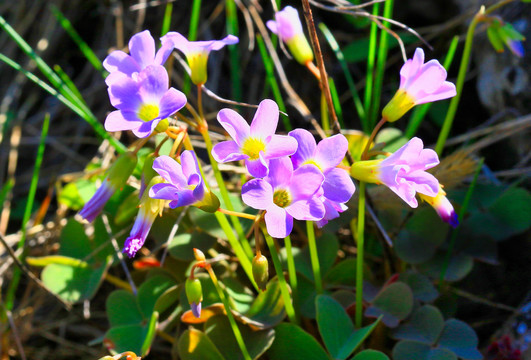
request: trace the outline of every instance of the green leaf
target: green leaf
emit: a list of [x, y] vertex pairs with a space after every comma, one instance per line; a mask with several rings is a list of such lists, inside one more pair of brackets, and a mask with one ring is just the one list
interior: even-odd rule
[[106, 310], [109, 321], [111, 327], [116, 327], [126, 325], [140, 324], [144, 321], [144, 317], [142, 314], [135, 297], [132, 293], [120, 289], [112, 292], [108, 297], [106, 301]]
[[382, 322], [389, 327], [396, 327], [400, 321], [406, 318], [410, 313], [413, 307], [413, 295], [411, 289], [405, 284], [401, 282], [394, 282], [388, 286], [384, 287], [373, 300], [371, 306], [366, 309], [365, 316], [370, 317], [378, 317], [383, 314]]
[[149, 352], [151, 346], [156, 335], [156, 332], [158, 320], [158, 316], [159, 316], [158, 312], [154, 311], [152, 314], [149, 322], [145, 328], [144, 335], [144, 340], [142, 344], [141, 351], [142, 357], [146, 356]]
[[397, 330], [393, 332], [393, 337], [402, 340], [413, 340], [430, 345], [434, 344], [443, 330], [444, 326], [444, 319], [440, 311], [435, 307], [431, 305], [425, 305], [416, 310], [413, 314], [409, 322], [400, 326]]
[[477, 349], [478, 343], [478, 339], [476, 334], [472, 328], [462, 321], [455, 319], [448, 319], [445, 324], [444, 329], [439, 339], [439, 343], [440, 347], [451, 351], [461, 358], [467, 360], [477, 360], [484, 359], [482, 355]]
[[60, 248], [58, 254], [64, 256], [79, 259], [84, 259], [91, 251], [89, 243], [89, 239], [85, 233], [85, 229], [83, 225], [72, 218], [70, 218], [62, 230], [60, 237]]
[[307, 333], [298, 326], [290, 323], [282, 323], [275, 328], [275, 339], [267, 354], [269, 359], [282, 360], [329, 360], [329, 357], [323, 348], [319, 344], [314, 337]]
[[193, 248], [204, 249], [208, 249], [212, 247], [217, 239], [204, 232], [195, 231], [192, 233], [185, 233], [179, 234], [170, 241], [169, 246], [169, 253], [174, 257], [180, 260], [191, 261], [195, 259], [194, 257]]
[[[217, 315], [208, 319], [205, 325], [205, 333], [225, 358], [233, 360], [243, 359], [243, 355], [238, 345], [227, 317], [223, 315]], [[249, 353], [253, 359], [259, 358], [271, 345], [275, 337], [275, 331], [272, 329], [253, 331], [246, 325], [238, 324], [241, 333], [245, 344]]]
[[384, 143], [385, 145], [382, 150], [388, 152], [394, 152], [407, 143], [410, 140], [404, 136], [402, 131], [396, 128], [385, 128], [379, 131], [375, 139], [375, 143]]
[[[321, 273], [325, 273], [328, 272], [334, 263], [339, 249], [339, 243], [336, 236], [330, 233], [324, 233], [322, 236], [316, 239], [317, 251], [319, 255], [319, 261]], [[311, 260], [308, 246], [305, 246], [300, 253], [296, 253], [294, 256], [296, 270], [313, 282], [313, 272], [311, 264]]]
[[148, 279], [139, 287], [137, 295], [137, 300], [140, 308], [143, 314], [146, 319], [150, 318], [153, 312], [156, 303], [160, 296], [167, 290], [175, 284], [174, 280], [168, 276], [157, 275]]
[[86, 299], [90, 299], [96, 292], [111, 262], [108, 262], [97, 268], [72, 266], [61, 264], [51, 264], [46, 266], [41, 273], [41, 279], [48, 289], [60, 297], [67, 302], [73, 303], [81, 301]]
[[249, 310], [244, 315], [254, 321], [261, 323], [265, 327], [273, 327], [282, 321], [286, 315], [284, 303], [281, 295], [279, 281], [275, 278], [267, 284], [267, 289], [259, 294]]
[[355, 283], [356, 269], [356, 258], [349, 258], [342, 261], [337, 264], [325, 275], [324, 280], [325, 285], [336, 285], [351, 286]]
[[418, 264], [429, 260], [435, 253], [437, 249], [445, 240], [448, 230], [448, 226], [440, 220], [437, 214], [430, 208], [426, 207], [415, 212], [402, 231], [398, 235], [394, 243], [397, 254], [401, 259], [411, 264]]
[[379, 351], [373, 350], [364, 350], [356, 355], [352, 360], [389, 360], [388, 356], [383, 353]]
[[500, 52], [504, 52], [503, 41], [500, 35], [499, 30], [500, 29], [499, 24], [497, 24], [493, 22], [493, 24], [487, 28], [487, 35], [489, 40], [495, 51]]
[[399, 275], [399, 281], [403, 282], [408, 285], [411, 289], [413, 293], [414, 298], [424, 302], [430, 302], [436, 299], [439, 295], [433, 284], [425, 275], [418, 273], [411, 272], [407, 272]]
[[334, 359], [345, 359], [357, 349], [376, 326], [378, 321], [368, 326], [355, 331], [355, 329], [350, 318], [339, 302], [327, 295], [320, 295], [316, 297], [317, 318], [317, 322], [320, 334], [327, 349]]
[[411, 359], [419, 360], [457, 360], [457, 356], [452, 352], [448, 350], [439, 348], [432, 349], [429, 345], [413, 341], [406, 340], [398, 342], [393, 349], [393, 360], [413, 360]]
[[179, 357], [184, 360], [202, 360], [206, 359], [213, 360], [226, 360], [209, 338], [201, 331], [191, 328], [183, 333], [176, 344]]
[[[470, 257], [463, 254], [454, 254], [451, 258], [445, 274], [445, 280], [452, 282], [461, 280], [473, 269], [473, 259]], [[437, 279], [439, 278], [445, 262], [445, 253], [439, 251], [431, 260], [425, 263], [418, 265], [417, 268], [431, 277]]]
[[107, 347], [119, 353], [127, 351], [131, 351], [137, 354], [142, 354], [142, 347], [145, 337], [146, 328], [138, 324], [134, 325], [128, 325], [113, 327], [109, 329], [105, 335], [104, 342]]
[[95, 183], [92, 181], [84, 179], [81, 179], [74, 182], [69, 183], [62, 188], [58, 195], [57, 201], [61, 204], [73, 210], [77, 211], [81, 210], [85, 203], [90, 199], [97, 189]]

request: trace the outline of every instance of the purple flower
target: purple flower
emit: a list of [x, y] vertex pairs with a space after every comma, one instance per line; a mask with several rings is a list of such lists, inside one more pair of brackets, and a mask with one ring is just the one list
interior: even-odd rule
[[[122, 252], [127, 254], [130, 258], [134, 257], [139, 249], [143, 246], [157, 215], [162, 213], [164, 206], [164, 201], [150, 198], [145, 191], [145, 193], [140, 202], [140, 208], [129, 237], [125, 240], [124, 247]], [[161, 177], [155, 176], [150, 182], [148, 186], [149, 190], [153, 186], [163, 181]]]
[[412, 59], [407, 60], [400, 70], [400, 84], [399, 89], [392, 99], [384, 108], [382, 114], [383, 118], [390, 122], [396, 121], [400, 118], [415, 105], [446, 99], [456, 95], [456, 89], [454, 84], [446, 81], [447, 73], [443, 66], [436, 60], [431, 60], [424, 64], [424, 53], [421, 48], [417, 48]]
[[200, 202], [204, 199], [206, 190], [198, 165], [195, 153], [187, 150], [182, 152], [180, 164], [169, 156], [161, 156], [155, 159], [153, 165], [153, 169], [168, 183], [160, 183], [153, 186], [149, 193], [150, 198], [159, 199], [170, 200], [169, 206], [173, 208], [190, 205]]
[[179, 50], [184, 53], [191, 70], [191, 76], [193, 84], [200, 85], [206, 83], [207, 77], [207, 65], [209, 53], [214, 50], [215, 51], [222, 49], [224, 46], [238, 43], [239, 40], [236, 36], [230, 35], [221, 40], [199, 41], [190, 41], [178, 32], [169, 32], [161, 38], [163, 46], [170, 46]]
[[102, 184], [88, 202], [87, 202], [79, 213], [81, 217], [89, 222], [91, 222], [100, 214], [104, 207], [107, 202], [116, 191], [117, 189], [113, 187], [111, 183], [105, 178]]
[[349, 208], [342, 203], [338, 202], [332, 201], [323, 196], [319, 199], [322, 201], [325, 208], [325, 213], [324, 217], [320, 220], [316, 221], [317, 227], [321, 228], [326, 225], [329, 221], [338, 217], [343, 212]]
[[201, 313], [202, 303], [200, 302], [192, 302], [191, 304], [190, 302], [190, 307], [193, 315], [195, 316], [193, 317], [199, 318], [201, 317]]
[[273, 33], [278, 35], [283, 42], [286, 43], [292, 54], [299, 63], [304, 64], [313, 60], [313, 52], [304, 34], [298, 11], [291, 6], [287, 6], [283, 9], [275, 14], [275, 20], [271, 20], [267, 21], [266, 25]]
[[297, 141], [292, 137], [279, 135], [275, 135], [279, 116], [279, 111], [278, 106], [274, 101], [266, 99], [260, 103], [250, 126], [247, 123], [238, 113], [230, 109], [222, 109], [218, 114], [217, 118], [219, 122], [234, 140], [221, 142], [215, 145], [212, 151], [212, 154], [215, 160], [222, 163], [231, 161], [244, 160], [248, 170], [251, 175], [258, 178], [262, 178], [268, 174], [269, 164], [270, 160], [291, 155], [297, 150]]
[[341, 163], [345, 156], [348, 146], [348, 141], [343, 135], [339, 134], [323, 139], [317, 145], [313, 136], [309, 131], [302, 129], [295, 129], [289, 133], [289, 136], [294, 137], [298, 143], [297, 151], [291, 157], [295, 169], [306, 164], [312, 164], [316, 166], [321, 170], [325, 177], [323, 185], [324, 197], [332, 201], [343, 203], [349, 201], [355, 190], [355, 186], [347, 171], [336, 167]]
[[137, 156], [132, 152], [126, 152], [117, 158], [108, 170], [105, 178], [101, 186], [97, 190], [90, 200], [85, 204], [83, 208], [79, 213], [80, 216], [89, 222], [92, 222], [101, 212], [107, 202], [114, 193], [125, 185], [129, 177], [133, 172], [136, 166], [137, 160]]
[[456, 228], [459, 223], [458, 216], [455, 211], [452, 205], [446, 196], [446, 193], [443, 189], [441, 185], [439, 185], [439, 190], [436, 196], [432, 197], [425, 195], [419, 193], [419, 197], [426, 202], [432, 206], [443, 221]]
[[291, 232], [293, 227], [293, 218], [300, 220], [310, 220], [314, 221], [322, 219], [325, 214], [325, 207], [319, 198], [322, 194], [321, 187], [325, 177], [316, 166], [311, 164], [303, 165], [294, 171], [292, 163], [288, 157], [271, 160], [269, 175], [263, 179], [253, 179], [242, 186], [242, 198], [244, 203], [255, 209], [266, 210], [265, 219], [267, 229], [269, 234], [274, 237], [281, 238], [288, 236]]
[[432, 197], [436, 196], [439, 190], [439, 184], [437, 179], [432, 175], [424, 171], [439, 164], [439, 160], [436, 152], [430, 149], [423, 149], [423, 143], [421, 139], [414, 137], [409, 142], [385, 159], [381, 160], [358, 161], [353, 164], [350, 172], [351, 176], [359, 180], [374, 183], [382, 183], [388, 187], [413, 208], [418, 207], [418, 202], [415, 196], [417, 192]]
[[[159, 65], [150, 65], [140, 72], [135, 79], [126, 77], [122, 78], [120, 82], [116, 82], [110, 85], [108, 90], [111, 103], [117, 110], [110, 113], [107, 117], [105, 123], [105, 130], [110, 131], [132, 130], [135, 135], [141, 138], [149, 136], [156, 128], [159, 123], [181, 109], [186, 103], [186, 98], [183, 93], [173, 88], [169, 88], [169, 79], [166, 69]], [[164, 131], [164, 128], [158, 130]]]
[[128, 77], [133, 77], [135, 73], [139, 73], [147, 67], [151, 65], [163, 65], [173, 49], [172, 44], [165, 44], [155, 53], [155, 42], [149, 31], [145, 30], [133, 36], [129, 42], [129, 47], [130, 55], [117, 49], [107, 56], [103, 63], [104, 68], [111, 73], [106, 79], [106, 82], [109, 86], [116, 81], [121, 81], [124, 75]]

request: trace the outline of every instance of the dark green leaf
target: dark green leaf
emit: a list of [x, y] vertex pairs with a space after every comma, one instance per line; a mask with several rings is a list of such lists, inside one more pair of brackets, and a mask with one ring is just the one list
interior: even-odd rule
[[177, 351], [181, 359], [186, 360], [202, 360], [206, 359], [213, 360], [225, 360], [219, 351], [209, 338], [201, 331], [191, 328], [183, 333], [176, 344], [177, 346]]
[[323, 348], [319, 344], [314, 337], [307, 333], [296, 325], [288, 323], [282, 323], [275, 328], [275, 339], [267, 354], [270, 359], [281, 360], [329, 360], [329, 357]]
[[[452, 282], [463, 279], [473, 268], [473, 259], [470, 257], [463, 254], [454, 254], [450, 259], [445, 275], [445, 280]], [[433, 278], [438, 280], [446, 260], [446, 254], [443, 252], [438, 252], [431, 260], [425, 263], [418, 265], [418, 269]]]
[[139, 307], [135, 296], [131, 293], [124, 290], [116, 290], [109, 295], [106, 301], [106, 311], [111, 327], [115, 327], [127, 325], [141, 324], [144, 320], [144, 318]]
[[430, 302], [436, 299], [439, 294], [432, 283], [429, 278], [422, 274], [411, 272], [407, 272], [399, 275], [399, 280], [407, 284], [411, 289], [413, 293], [414, 298], [424, 302]]
[[280, 286], [277, 279], [272, 279], [268, 285], [266, 291], [262, 292], [259, 294], [249, 310], [244, 315], [249, 318], [264, 325], [266, 327], [272, 327], [281, 322], [286, 314], [284, 304], [280, 290]]
[[479, 360], [483, 358], [482, 354], [477, 350], [478, 342], [477, 336], [473, 329], [465, 323], [456, 319], [450, 319], [446, 321], [444, 329], [440, 337], [439, 342], [440, 347], [447, 349], [453, 352], [458, 356], [466, 360]]
[[388, 356], [381, 352], [374, 350], [364, 350], [356, 355], [352, 360], [389, 360]]
[[193, 248], [204, 249], [209, 249], [215, 244], [216, 240], [215, 238], [204, 232], [195, 231], [192, 233], [185, 233], [179, 234], [170, 241], [169, 246], [169, 253], [174, 257], [180, 260], [191, 261], [195, 259], [194, 257]]
[[432, 346], [438, 338], [442, 331], [444, 326], [444, 320], [442, 314], [436, 307], [429, 305], [425, 305], [414, 312], [409, 322], [402, 325], [393, 332], [393, 337], [402, 340], [412, 340], [421, 342]]
[[168, 276], [157, 275], [148, 279], [139, 287], [137, 295], [137, 300], [140, 308], [145, 318], [147, 319], [151, 318], [155, 305], [158, 299], [166, 290], [175, 285], [175, 281]]
[[371, 306], [365, 311], [365, 315], [369, 317], [378, 317], [383, 314], [382, 322], [389, 327], [396, 327], [400, 321], [406, 318], [411, 312], [413, 305], [413, 295], [411, 289], [405, 284], [401, 282], [395, 282], [382, 289], [372, 302]]

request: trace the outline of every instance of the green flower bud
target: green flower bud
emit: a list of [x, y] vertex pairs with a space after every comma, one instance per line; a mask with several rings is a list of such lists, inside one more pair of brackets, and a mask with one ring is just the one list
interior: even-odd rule
[[192, 206], [194, 206], [204, 211], [209, 213], [213, 213], [217, 211], [220, 207], [220, 202], [218, 198], [215, 194], [208, 190], [206, 190], [203, 198], [201, 201], [197, 202]]
[[193, 279], [190, 277], [186, 280], [185, 285], [185, 289], [188, 301], [190, 304], [196, 302], [194, 303], [199, 303], [203, 300], [202, 289], [201, 283], [199, 279], [194, 277]]
[[169, 123], [168, 119], [164, 119], [160, 121], [155, 128], [155, 132], [160, 132], [158, 133], [164, 132], [168, 129], [169, 125]]
[[136, 166], [137, 162], [137, 155], [132, 152], [127, 152], [122, 154], [121, 154], [111, 166], [108, 171], [107, 180], [112, 187], [117, 190], [123, 188], [127, 181], [129, 177], [133, 172]]
[[259, 256], [258, 254], [253, 258], [252, 265], [252, 269], [253, 277], [259, 288], [263, 291], [265, 291], [269, 277], [268, 261], [266, 257], [260, 254]]

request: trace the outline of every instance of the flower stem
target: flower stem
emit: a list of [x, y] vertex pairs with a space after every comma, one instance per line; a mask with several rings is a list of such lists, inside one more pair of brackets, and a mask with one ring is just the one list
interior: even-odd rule
[[299, 312], [300, 304], [299, 306], [298, 288], [298, 284], [294, 259], [292, 249], [291, 239], [289, 235], [285, 239], [285, 244], [287, 261], [288, 271], [289, 278], [292, 291], [292, 295], [295, 311], [295, 315], [297, 323], [301, 322], [300, 321], [300, 316]]
[[218, 211], [227, 215], [240, 217], [243, 218], [251, 220], [256, 220], [256, 216], [255, 215], [239, 212], [229, 210], [221, 208], [220, 208], [216, 211]]
[[515, 0], [506, 0], [496, 3], [485, 10], [484, 6], [481, 7], [472, 20], [468, 28], [463, 53], [456, 83], [456, 95], [452, 99], [437, 141], [435, 149], [438, 155], [441, 155], [453, 123], [461, 96], [465, 79], [469, 64], [474, 37], [475, 30], [480, 21], [484, 20], [485, 16], [509, 3], [513, 2]]
[[367, 155], [371, 145], [381, 127], [385, 124], [387, 120], [383, 118], [378, 122], [378, 123], [373, 130], [367, 143], [362, 154], [361, 159], [363, 160], [367, 160]]
[[289, 291], [280, 262], [279, 256], [273, 239], [267, 232], [267, 230], [262, 226], [262, 230], [271, 254], [275, 270], [276, 271], [284, 304], [289, 320], [293, 323], [297, 323], [297, 319], [295, 315], [295, 311], [292, 303]]
[[223, 290], [220, 285], [216, 276], [209, 263], [205, 268], [206, 269], [214, 284], [218, 294], [223, 304], [233, 332], [239, 347], [242, 353], [245, 360], [250, 360], [252, 359], [247, 349], [239, 328], [233, 315], [231, 311], [230, 305], [227, 299]]
[[308, 238], [308, 244], [310, 253], [311, 263], [312, 268], [314, 276], [315, 286], [317, 294], [323, 294], [323, 288], [320, 271], [320, 266], [319, 262], [317, 249], [314, 229], [314, 225], [313, 221], [306, 221], [307, 234]]
[[356, 295], [355, 318], [355, 323], [357, 328], [362, 328], [363, 302], [363, 281], [364, 249], [364, 236], [365, 214], [365, 182], [360, 181], [359, 186], [358, 222], [357, 231], [357, 250], [356, 273]]

